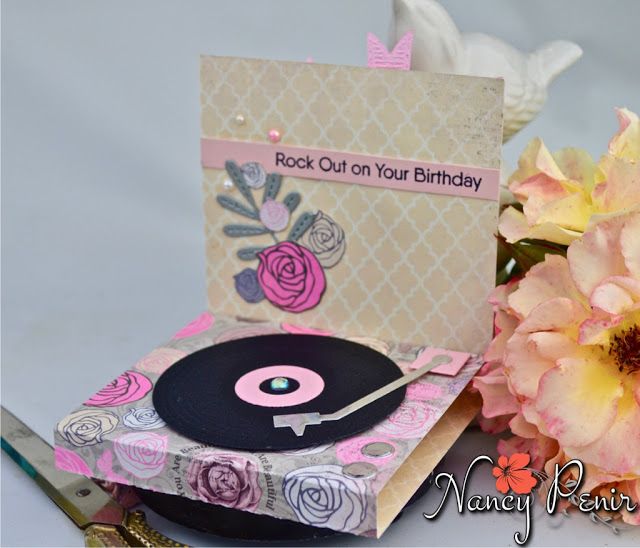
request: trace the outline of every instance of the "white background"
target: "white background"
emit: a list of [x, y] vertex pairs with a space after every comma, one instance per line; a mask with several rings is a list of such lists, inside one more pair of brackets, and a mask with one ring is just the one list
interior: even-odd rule
[[[200, 196], [198, 55], [202, 53], [298, 60], [312, 56], [317, 62], [365, 65], [367, 30], [386, 37], [391, 13], [389, 0], [167, 1], [59, 1], [3, 0], [2, 13], [2, 403], [50, 441], [55, 421], [199, 313], [205, 306], [203, 234]], [[640, 112], [638, 41], [640, 26], [640, 2], [633, 0], [602, 1], [550, 0], [532, 2], [443, 0], [461, 30], [490, 32], [527, 51], [550, 39], [572, 39], [584, 48], [584, 58], [552, 84], [549, 101], [541, 115], [505, 147], [506, 161], [515, 166], [518, 154], [532, 137], [540, 134], [552, 149], [579, 145], [599, 157], [617, 126], [613, 106], [627, 106]], [[82, 535], [3, 454], [2, 459], [2, 545], [81, 545]], [[419, 514], [434, 507], [440, 497], [434, 490], [385, 535], [378, 545], [484, 545], [513, 543], [512, 533], [523, 525], [523, 518], [494, 514], [459, 517], [452, 506], [436, 523], [427, 523]], [[640, 544], [639, 531], [618, 536], [578, 515], [557, 525], [540, 515], [534, 526], [533, 544]], [[460, 474], [479, 452], [494, 451], [495, 439], [470, 431], [452, 449], [444, 467]], [[152, 515], [155, 524], [185, 541], [202, 544], [226, 543], [173, 527]], [[488, 470], [476, 482], [477, 493], [491, 493], [494, 486]], [[377, 542], [345, 538], [328, 542], [366, 546]]]

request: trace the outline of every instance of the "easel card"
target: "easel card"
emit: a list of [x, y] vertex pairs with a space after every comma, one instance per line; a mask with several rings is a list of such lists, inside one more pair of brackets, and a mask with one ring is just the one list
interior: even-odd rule
[[207, 276], [209, 307], [215, 313], [269, 321], [293, 323], [357, 336], [366, 333], [384, 340], [409, 342], [475, 353], [481, 352], [491, 337], [491, 311], [485, 300], [494, 283], [502, 113], [502, 80], [352, 67], [211, 57], [201, 58], [202, 145], [207, 245]]

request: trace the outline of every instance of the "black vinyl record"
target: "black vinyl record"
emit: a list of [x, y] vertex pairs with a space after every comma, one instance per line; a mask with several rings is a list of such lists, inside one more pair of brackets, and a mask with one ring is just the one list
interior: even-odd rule
[[218, 447], [255, 451], [273, 451], [292, 450], [329, 442], [354, 435], [367, 429], [384, 419], [398, 407], [404, 398], [406, 389], [402, 387], [342, 419], [308, 426], [302, 436], [297, 436], [291, 428], [274, 428], [273, 415], [307, 412], [332, 413], [400, 377], [402, 373], [392, 360], [370, 348], [347, 340], [321, 336], [277, 334], [235, 340], [205, 348], [183, 358], [161, 375], [154, 388], [153, 403], [156, 410], [169, 426], [186, 437]]

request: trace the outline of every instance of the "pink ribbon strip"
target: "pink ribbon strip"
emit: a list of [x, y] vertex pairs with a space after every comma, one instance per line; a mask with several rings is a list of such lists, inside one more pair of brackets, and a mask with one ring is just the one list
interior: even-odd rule
[[267, 143], [259, 143], [233, 140], [201, 138], [201, 154], [202, 164], [204, 168], [224, 169], [226, 160], [232, 160], [239, 164], [258, 161], [269, 172], [275, 172], [285, 176], [350, 183], [401, 190], [468, 197], [497, 201], [499, 197], [499, 169], [436, 163], [359, 154]]

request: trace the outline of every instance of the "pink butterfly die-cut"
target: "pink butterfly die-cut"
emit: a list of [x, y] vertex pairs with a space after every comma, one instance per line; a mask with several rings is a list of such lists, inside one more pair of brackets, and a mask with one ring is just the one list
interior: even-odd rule
[[413, 35], [413, 31], [407, 31], [401, 38], [390, 53], [385, 46], [374, 33], [367, 33], [367, 66], [370, 68], [386, 68], [404, 70], [410, 70]]

